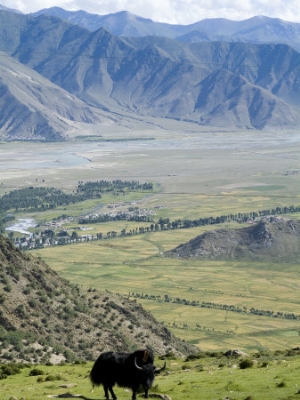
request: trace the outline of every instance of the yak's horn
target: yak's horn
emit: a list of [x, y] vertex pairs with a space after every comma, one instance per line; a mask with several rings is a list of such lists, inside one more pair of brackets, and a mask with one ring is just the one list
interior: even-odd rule
[[166, 368], [166, 360], [163, 366], [164, 367], [158, 368], [156, 368], [154, 372], [157, 373], [159, 373], [160, 372]]
[[137, 365], [136, 358], [134, 360], [135, 367], [139, 370], [143, 370], [143, 368]]

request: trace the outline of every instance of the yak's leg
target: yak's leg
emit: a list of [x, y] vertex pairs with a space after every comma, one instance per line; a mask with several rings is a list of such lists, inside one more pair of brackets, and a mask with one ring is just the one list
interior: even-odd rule
[[113, 388], [114, 387], [110, 386], [108, 387], [113, 399], [113, 400], [117, 400], [117, 398], [113, 390]]
[[117, 398], [112, 388], [112, 386], [105, 386], [107, 385], [104, 386], [105, 396], [106, 400], [109, 400], [109, 393], [110, 391], [113, 400], [117, 400]]
[[105, 396], [106, 400], [109, 400], [109, 397], [108, 388], [105, 384], [104, 386], [104, 388]]
[[136, 387], [132, 387], [132, 400], [136, 400], [136, 394], [137, 388]]
[[145, 385], [144, 390], [145, 394], [144, 395], [145, 398], [148, 398], [148, 387], [146, 386]]
[[108, 385], [103, 385], [104, 387], [105, 396], [106, 400], [109, 400], [110, 399], [109, 395], [109, 391], [111, 395], [113, 400], [117, 400], [117, 398], [113, 390], [113, 385], [107, 384]]
[[148, 398], [149, 397], [148, 394], [149, 387], [147, 385], [143, 385], [144, 393], [144, 398]]

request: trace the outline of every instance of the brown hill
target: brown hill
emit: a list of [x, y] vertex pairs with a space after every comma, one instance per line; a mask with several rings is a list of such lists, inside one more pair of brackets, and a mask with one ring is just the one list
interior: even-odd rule
[[124, 351], [146, 346], [154, 350], [155, 354], [164, 354], [171, 351], [180, 354], [186, 354], [193, 351], [193, 347], [175, 337], [149, 313], [144, 310], [137, 302], [111, 293], [101, 293], [91, 289], [85, 292], [63, 279], [39, 258], [25, 255], [14, 247], [10, 241], [0, 235], [0, 361], [57, 362], [64, 360], [71, 361], [75, 359], [88, 360], [95, 359], [101, 351], [108, 350]]
[[281, 261], [285, 260], [298, 258], [300, 253], [300, 221], [292, 220], [286, 220], [279, 218], [271, 218], [268, 220], [262, 220], [257, 223], [245, 228], [228, 230], [229, 229], [211, 230], [181, 245], [170, 251], [165, 253], [166, 256], [182, 258], [192, 258], [229, 259], [254, 259], [258, 260], [269, 259]]

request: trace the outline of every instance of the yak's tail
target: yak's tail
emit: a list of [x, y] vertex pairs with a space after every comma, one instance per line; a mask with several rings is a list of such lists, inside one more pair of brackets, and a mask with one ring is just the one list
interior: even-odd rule
[[92, 369], [89, 374], [90, 380], [93, 386], [99, 386], [102, 384], [101, 373], [101, 369], [100, 371], [98, 365], [97, 361], [96, 361]]
[[98, 376], [97, 378], [97, 376], [93, 371], [93, 369], [92, 369], [89, 375], [91, 383], [92, 383], [93, 387], [96, 386], [100, 386], [102, 382], [100, 380]]

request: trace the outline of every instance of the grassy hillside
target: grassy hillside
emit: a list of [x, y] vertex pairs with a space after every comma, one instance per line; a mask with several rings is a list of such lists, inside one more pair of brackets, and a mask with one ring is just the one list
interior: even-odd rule
[[[221, 353], [203, 353], [198, 356], [183, 359], [175, 358], [171, 356], [161, 357], [167, 361], [167, 370], [156, 378], [153, 387], [150, 391], [150, 397], [175, 400], [200, 399], [210, 400], [219, 399], [234, 399], [239, 400], [262, 399], [266, 400], [283, 399], [298, 399], [300, 391], [299, 386], [299, 351], [279, 351], [272, 353], [253, 353], [241, 358], [227, 358]], [[90, 400], [102, 399], [104, 396], [103, 387], [93, 389], [87, 376], [93, 363], [76, 363], [56, 365], [23, 366], [19, 373], [0, 380], [0, 392], [2, 400], [7, 400], [11, 398], [37, 400], [48, 397], [75, 398]], [[131, 399], [131, 394], [127, 389], [117, 387], [115, 391], [118, 398]], [[155, 364], [159, 366], [164, 362], [156, 357]], [[158, 396], [163, 394], [169, 397]], [[140, 394], [137, 398], [142, 398]]]

